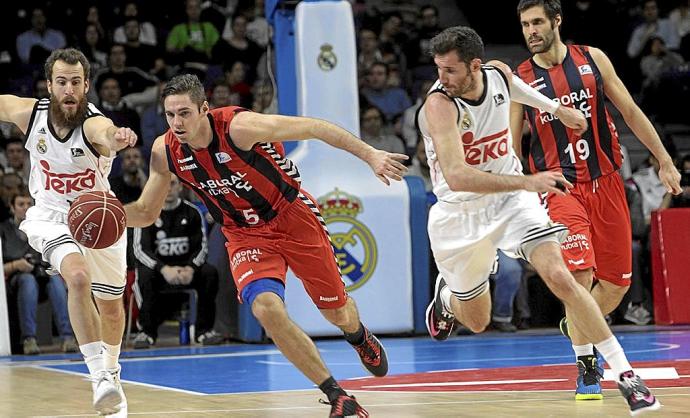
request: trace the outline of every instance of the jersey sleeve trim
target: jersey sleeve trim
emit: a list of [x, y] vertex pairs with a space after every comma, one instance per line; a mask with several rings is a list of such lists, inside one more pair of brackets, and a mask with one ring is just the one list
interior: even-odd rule
[[[31, 132], [32, 128], [38, 109], [38, 108], [40, 104], [43, 109], [44, 107], [43, 105], [42, 105], [40, 100], [35, 102], [32, 111], [27, 128], [25, 135], [27, 135]], [[45, 107], [45, 109], [47, 109], [47, 107]]]

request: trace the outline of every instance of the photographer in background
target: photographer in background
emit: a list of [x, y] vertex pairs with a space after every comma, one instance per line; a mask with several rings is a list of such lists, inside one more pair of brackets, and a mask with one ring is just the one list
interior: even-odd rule
[[61, 347], [63, 352], [77, 352], [78, 348], [70, 325], [67, 308], [67, 290], [65, 284], [59, 275], [49, 275], [45, 270], [50, 266], [41, 260], [41, 255], [29, 246], [26, 235], [17, 227], [24, 220], [27, 209], [33, 205], [33, 201], [26, 187], [22, 187], [8, 199], [12, 216], [0, 224], [0, 239], [2, 243], [3, 262], [4, 274], [8, 284], [8, 295], [16, 295], [23, 348], [23, 353], [27, 355], [41, 354], [36, 339], [36, 315], [40, 290], [44, 289], [51, 301], [54, 316], [62, 342]]

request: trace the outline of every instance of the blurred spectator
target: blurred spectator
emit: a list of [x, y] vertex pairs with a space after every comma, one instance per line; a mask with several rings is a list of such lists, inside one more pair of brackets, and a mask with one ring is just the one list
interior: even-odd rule
[[10, 209], [11, 203], [11, 198], [19, 193], [22, 188], [26, 187], [21, 177], [15, 173], [5, 173], [0, 176], [0, 221], [4, 221], [11, 218], [12, 214]]
[[39, 100], [43, 98], [50, 98], [50, 93], [47, 86], [47, 80], [44, 78], [40, 78], [35, 80], [34, 84], [33, 93], [33, 97]]
[[[156, 101], [158, 80], [140, 69], [135, 67], [126, 66], [127, 57], [125, 51], [125, 46], [120, 44], [111, 45], [109, 57], [109, 66], [97, 72], [94, 76], [92, 82], [93, 88], [89, 92], [89, 100], [96, 103], [98, 99], [97, 94], [103, 79], [111, 78], [116, 79], [121, 91], [121, 96], [133, 107], [148, 103], [152, 103]], [[127, 96], [138, 93], [144, 93], [137, 98], [136, 103], [132, 103]]]
[[[141, 119], [141, 131], [142, 129], [141, 147], [144, 151], [145, 160], [148, 161], [152, 145], [156, 138], [166, 132], [169, 128], [164, 114], [164, 110], [159, 99], [158, 100], [154, 100], [152, 104], [144, 109]], [[157, 93], [157, 97], [160, 98], [160, 94], [165, 85], [165, 82], [161, 80], [158, 85]]]
[[[628, 321], [640, 325], [647, 325], [652, 319], [652, 314], [644, 307], [645, 297], [645, 261], [647, 258], [645, 253], [649, 232], [649, 228], [645, 219], [643, 208], [642, 197], [636, 184], [631, 181], [627, 181], [624, 185], [630, 214], [632, 237], [632, 259], [631, 282], [629, 290], [621, 305], [625, 306], [625, 310], [623, 314], [623, 318]], [[625, 304], [626, 299], [629, 301]]]
[[30, 167], [29, 154], [25, 148], [23, 140], [15, 137], [6, 141], [5, 150], [8, 165], [5, 169], [5, 173], [15, 173], [21, 177], [23, 185], [28, 183], [30, 172]]
[[668, 50], [662, 38], [653, 35], [648, 41], [647, 54], [641, 59], [640, 66], [642, 73], [645, 78], [643, 82], [643, 88], [657, 85], [662, 74], [668, 71], [674, 70], [679, 66], [684, 64], [684, 59], [680, 54]]
[[675, 196], [667, 195], [670, 200], [669, 207], [676, 208], [686, 208], [690, 207], [690, 155], [684, 156], [679, 165], [679, 169], [681, 173], [681, 180], [682, 194]]
[[187, 18], [186, 22], [175, 25], [168, 35], [166, 42], [166, 49], [173, 56], [175, 61], [186, 66], [204, 64], [208, 64], [212, 50], [219, 38], [219, 33], [212, 23], [204, 21], [200, 21], [201, 11], [201, 4], [200, 0], [186, 0], [186, 14]]
[[36, 7], [32, 10], [31, 21], [31, 29], [19, 35], [16, 40], [16, 47], [18, 56], [23, 63], [28, 64], [42, 65], [53, 50], [65, 47], [66, 43], [65, 35], [60, 31], [52, 29], [47, 26], [45, 11], [42, 7]]
[[141, 138], [141, 129], [140, 118], [137, 112], [133, 109], [129, 108], [127, 104], [122, 100], [122, 93], [117, 79], [110, 77], [105, 78], [101, 77], [97, 86], [99, 97], [99, 108], [105, 116], [111, 119], [116, 126], [123, 126], [131, 128]]
[[382, 113], [378, 108], [372, 106], [370, 107], [364, 107], [361, 112], [360, 122], [362, 139], [372, 147], [394, 153], [405, 153], [405, 148], [402, 139], [392, 134], [386, 134], [383, 130], [384, 123]]
[[253, 102], [253, 98], [251, 88], [246, 76], [247, 72], [246, 68], [246, 64], [241, 61], [235, 61], [230, 65], [225, 67], [225, 81], [230, 88], [231, 92], [239, 95], [240, 100], [240, 104], [242, 107], [251, 108]]
[[[215, 82], [212, 87], [209, 97], [209, 105], [210, 109], [214, 109], [222, 107], [230, 106], [232, 103], [232, 96], [230, 91], [230, 87], [225, 83], [224, 78]], [[236, 95], [237, 101], [238, 102], [240, 97]]]
[[[139, 24], [139, 40], [143, 45], [158, 46], [156, 29], [152, 23], [147, 21], [143, 21], [139, 13], [138, 5], [136, 1], [129, 1], [125, 3], [123, 11], [123, 19], [125, 22], [130, 19], [133, 18], [137, 20]], [[113, 36], [113, 42], [123, 44], [127, 42], [124, 25], [115, 29]]]
[[194, 204], [180, 198], [181, 185], [174, 175], [171, 181], [171, 188], [159, 217], [153, 225], [145, 228], [134, 228], [134, 252], [137, 259], [137, 278], [135, 285], [141, 298], [137, 300], [140, 309], [138, 321], [141, 330], [135, 338], [134, 349], [148, 348], [155, 343], [159, 326], [175, 305], [165, 302], [165, 298], [172, 295], [161, 294], [162, 290], [180, 288], [194, 288], [198, 293], [198, 310], [196, 326], [198, 333], [197, 342], [207, 345], [220, 344], [224, 338], [213, 329], [215, 314], [215, 300], [218, 289], [218, 274], [216, 268], [206, 262], [207, 250], [207, 239], [202, 214]]
[[424, 182], [426, 193], [431, 193], [433, 188], [430, 177], [430, 169], [429, 167], [425, 149], [425, 144], [423, 140], [420, 136], [416, 146], [414, 155], [412, 156], [411, 163], [405, 175], [408, 176], [419, 176]]
[[405, 110], [402, 116], [401, 126], [401, 133], [405, 143], [408, 153], [412, 153], [418, 141], [418, 130], [416, 124], [416, 114], [424, 100], [428, 91], [435, 81], [430, 80], [424, 80], [419, 85], [419, 89], [415, 103], [410, 107]]
[[518, 291], [520, 287], [523, 274], [523, 269], [522, 265], [517, 259], [509, 257], [499, 250], [497, 256], [497, 271], [492, 277], [495, 283], [493, 297], [492, 319], [491, 320], [493, 328], [501, 332], [513, 332], [517, 331], [517, 327], [512, 323], [513, 315], [513, 305]]
[[672, 10], [669, 14], [669, 20], [673, 28], [676, 32], [682, 44], [683, 38], [690, 33], [690, 0], [679, 0], [678, 6]]
[[277, 98], [274, 94], [273, 84], [269, 83], [258, 83], [254, 85], [253, 93], [254, 99], [252, 107], [253, 111], [266, 114], [278, 114], [278, 109]]
[[217, 42], [213, 48], [212, 55], [212, 62], [225, 65], [232, 63], [241, 62], [245, 64], [246, 72], [246, 80], [251, 84], [255, 80], [257, 66], [264, 52], [260, 46], [247, 37], [247, 18], [241, 14], [236, 14], [232, 19], [232, 36], [228, 39], [222, 39]]
[[[253, 5], [250, 4], [238, 11], [246, 17], [247, 21], [247, 38], [253, 41], [262, 48], [266, 48], [270, 40], [271, 29], [267, 21], [264, 16], [265, 10], [264, 0], [256, 0]], [[222, 33], [222, 38], [229, 41], [233, 36], [233, 28], [232, 30], [233, 21], [231, 13], [225, 23]]]
[[375, 31], [365, 28], [364, 28], [359, 31], [359, 48], [357, 60], [359, 77], [363, 80], [372, 65], [376, 62], [382, 61], [383, 57], [381, 52], [379, 49], [378, 37]]
[[40, 290], [44, 289], [51, 302], [54, 317], [61, 340], [61, 347], [64, 352], [77, 352], [78, 348], [70, 325], [67, 306], [67, 291], [65, 283], [59, 275], [50, 275], [46, 272], [47, 264], [41, 260], [41, 255], [29, 246], [26, 235], [19, 228], [19, 224], [24, 220], [27, 210], [33, 205], [33, 201], [27, 189], [23, 188], [11, 197], [10, 202], [13, 217], [0, 224], [0, 238], [2, 246], [4, 276], [8, 283], [9, 293], [17, 298], [23, 353], [27, 355], [35, 355], [40, 353], [36, 338], [37, 323], [36, 318]]
[[642, 197], [642, 204], [645, 223], [649, 226], [650, 220], [651, 212], [661, 207], [666, 190], [664, 186], [659, 179], [658, 174], [660, 167], [658, 160], [654, 156], [650, 154], [647, 161], [649, 166], [638, 169], [633, 175], [633, 179]]
[[101, 37], [95, 24], [87, 24], [85, 28], [83, 38], [80, 42], [80, 49], [88, 59], [91, 65], [91, 73], [92, 75], [101, 69], [106, 67], [108, 62], [108, 55], [105, 51], [104, 46], [104, 41]]
[[126, 20], [124, 25], [126, 41], [125, 43], [126, 64], [133, 67], [137, 67], [149, 73], [154, 69], [156, 61], [159, 59], [164, 60], [163, 52], [158, 48], [154, 46], [142, 43], [140, 40], [141, 23], [135, 18], [131, 17]]
[[112, 190], [118, 198], [124, 204], [135, 201], [140, 195], [147, 180], [145, 169], [146, 164], [142, 157], [141, 150], [137, 147], [128, 147], [120, 151], [119, 155], [122, 162], [122, 175], [111, 177], [109, 181]]
[[105, 28], [101, 21], [99, 9], [96, 5], [92, 5], [88, 7], [86, 15], [86, 25], [94, 25], [98, 32], [100, 39], [110, 39], [110, 34]]
[[388, 65], [381, 62], [375, 62], [369, 69], [366, 87], [362, 89], [362, 94], [371, 105], [375, 106], [381, 110], [385, 117], [386, 123], [391, 123], [396, 115], [400, 115], [413, 104], [404, 89], [387, 86], [388, 76]]
[[657, 36], [664, 40], [667, 47], [674, 50], [678, 48], [680, 42], [677, 31], [673, 27], [668, 19], [663, 19], [659, 18], [658, 6], [656, 0], [645, 0], [643, 7], [643, 12], [644, 22], [638, 25], [633, 31], [630, 38], [627, 49], [627, 53], [630, 58], [638, 58], [649, 40], [653, 36]]
[[442, 30], [439, 23], [438, 9], [432, 5], [425, 5], [420, 9], [416, 24], [417, 26], [417, 32], [410, 40], [406, 46], [406, 53], [408, 61], [408, 67], [413, 68], [421, 66], [435, 66], [430, 54], [428, 53], [430, 40]]

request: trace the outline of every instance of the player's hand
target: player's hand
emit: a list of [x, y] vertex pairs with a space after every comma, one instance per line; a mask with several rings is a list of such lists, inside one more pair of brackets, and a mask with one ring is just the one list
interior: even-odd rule
[[660, 169], [658, 175], [661, 182], [665, 187], [667, 192], [676, 195], [680, 194], [683, 190], [680, 185], [681, 175], [677, 169], [672, 162], [667, 162], [669, 163], [660, 164]]
[[123, 148], [126, 146], [130, 146], [130, 147], [135, 145], [138, 138], [136, 134], [133, 130], [127, 127], [118, 127], [114, 135], [115, 142]]
[[378, 178], [387, 185], [391, 185], [389, 179], [392, 179], [398, 181], [402, 180], [402, 175], [407, 171], [407, 167], [401, 162], [407, 160], [409, 157], [403, 154], [391, 153], [374, 148], [367, 158], [367, 162]]
[[569, 181], [565, 179], [561, 173], [555, 172], [547, 171], [537, 173], [537, 174], [525, 176], [526, 183], [524, 189], [528, 191], [542, 193], [546, 192], [564, 196], [568, 191], [574, 187]]
[[565, 105], [560, 105], [554, 115], [559, 118], [562, 123], [573, 130], [575, 134], [579, 136], [583, 134], [587, 130], [588, 126], [587, 120], [582, 111]]

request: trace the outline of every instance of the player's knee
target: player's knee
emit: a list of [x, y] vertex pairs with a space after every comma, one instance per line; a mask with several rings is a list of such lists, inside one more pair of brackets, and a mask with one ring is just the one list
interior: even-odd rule
[[100, 317], [104, 322], [113, 323], [118, 323], [124, 319], [124, 309], [121, 305], [117, 305], [104, 309], [99, 306], [99, 313]]
[[63, 272], [63, 277], [65, 281], [70, 292], [91, 292], [91, 280], [87, 270], [85, 267], [76, 266], [68, 271]]
[[273, 292], [265, 292], [257, 295], [251, 306], [252, 312], [257, 319], [265, 328], [269, 328], [275, 324], [280, 323], [280, 320], [286, 317], [286, 312], [284, 304], [281, 298]]
[[577, 286], [581, 286], [575, 280], [571, 273], [564, 268], [554, 268], [542, 274], [543, 279], [554, 294], [561, 300], [569, 300], [575, 296], [577, 292]]
[[330, 309], [327, 315], [325, 315], [330, 322], [334, 325], [340, 327], [347, 326], [351, 321], [351, 317], [349, 309], [348, 310], [346, 305], [342, 307], [337, 309]]

